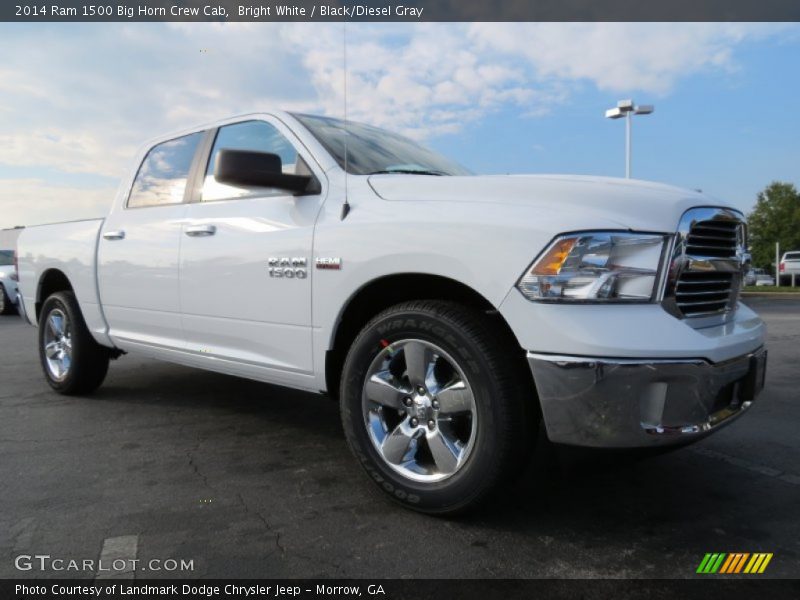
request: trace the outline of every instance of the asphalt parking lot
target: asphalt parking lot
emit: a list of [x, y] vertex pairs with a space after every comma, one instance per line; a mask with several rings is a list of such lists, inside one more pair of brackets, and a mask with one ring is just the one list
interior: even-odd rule
[[764, 577], [800, 577], [800, 402], [800, 300], [753, 299], [750, 303], [768, 321], [770, 359], [767, 388], [748, 415], [711, 438], [672, 453], [637, 461], [606, 455], [566, 453], [543, 444], [529, 470], [505, 497], [480, 513], [457, 521], [432, 518], [403, 510], [376, 493], [352, 458], [341, 434], [336, 404], [323, 397], [127, 356], [112, 364], [106, 384], [92, 397], [62, 397], [51, 392], [41, 376], [35, 349], [35, 332], [16, 317], [0, 318], [0, 577], [94, 577], [93, 572], [18, 571], [14, 559], [21, 554], [43, 554], [70, 559], [96, 559], [110, 538], [121, 538], [133, 545], [138, 559], [192, 559], [194, 571], [180, 573], [148, 572], [147, 577], [517, 577], [691, 577], [706, 552], [774, 552]]

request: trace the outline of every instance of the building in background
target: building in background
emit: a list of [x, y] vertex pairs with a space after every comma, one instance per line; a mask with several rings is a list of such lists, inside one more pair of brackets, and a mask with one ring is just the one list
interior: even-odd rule
[[0, 229], [0, 251], [5, 250], [15, 250], [17, 245], [17, 239], [23, 229], [22, 225], [17, 227], [5, 229]]

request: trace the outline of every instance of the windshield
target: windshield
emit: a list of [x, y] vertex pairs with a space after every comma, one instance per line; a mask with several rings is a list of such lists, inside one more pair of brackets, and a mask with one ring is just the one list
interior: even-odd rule
[[380, 173], [414, 173], [436, 175], [470, 175], [469, 171], [456, 163], [428, 149], [405, 137], [368, 125], [348, 121], [346, 129], [344, 121], [338, 119], [302, 114], [293, 114], [305, 126], [333, 157], [341, 167], [345, 170], [345, 134], [347, 138], [347, 154], [346, 169], [349, 174], [364, 175]]
[[0, 250], [0, 266], [12, 266], [14, 263], [14, 250]]

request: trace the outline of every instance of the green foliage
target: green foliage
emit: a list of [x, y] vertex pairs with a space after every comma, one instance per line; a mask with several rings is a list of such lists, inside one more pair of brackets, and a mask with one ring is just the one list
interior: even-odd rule
[[748, 218], [749, 245], [751, 250], [754, 266], [770, 269], [775, 259], [775, 242], [780, 242], [781, 256], [785, 251], [800, 250], [800, 195], [793, 184], [781, 182], [773, 182], [763, 191], [758, 194], [756, 205]]

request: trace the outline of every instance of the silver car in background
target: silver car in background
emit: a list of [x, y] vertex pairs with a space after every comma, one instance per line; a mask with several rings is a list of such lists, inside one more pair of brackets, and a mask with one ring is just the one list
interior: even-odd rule
[[17, 296], [17, 275], [14, 257], [14, 250], [9, 250], [5, 249], [0, 251], [0, 315], [10, 314], [16, 312], [15, 300]]
[[[757, 268], [751, 270], [748, 274], [747, 285], [754, 285], [759, 287], [768, 286], [775, 286], [776, 284], [775, 278], [763, 268]], [[751, 275], [753, 283], [749, 283]]]

